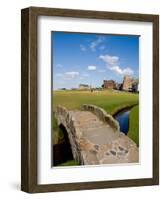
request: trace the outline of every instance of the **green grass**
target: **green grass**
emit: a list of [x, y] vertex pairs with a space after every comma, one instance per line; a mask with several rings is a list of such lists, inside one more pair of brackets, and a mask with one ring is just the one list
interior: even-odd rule
[[57, 105], [61, 105], [64, 106], [68, 109], [80, 109], [81, 105], [84, 104], [93, 104], [103, 108], [105, 110], [110, 114], [114, 114], [119, 110], [128, 106], [132, 106], [133, 105], [138, 104], [138, 94], [136, 94], [125, 92], [116, 91], [108, 90], [103, 90], [101, 91], [96, 91], [92, 92], [88, 91], [54, 91], [53, 94], [53, 108], [54, 110]]
[[53, 128], [52, 143], [55, 144], [61, 143], [60, 142], [60, 140], [61, 142], [64, 137], [64, 135], [62, 131], [58, 126], [57, 121], [57, 120], [53, 115]]
[[70, 160], [66, 162], [58, 165], [56, 166], [76, 166], [80, 164], [76, 161], [74, 160]]
[[131, 110], [130, 114], [129, 123], [129, 130], [128, 135], [137, 145], [138, 147], [139, 145], [139, 106], [134, 106]]

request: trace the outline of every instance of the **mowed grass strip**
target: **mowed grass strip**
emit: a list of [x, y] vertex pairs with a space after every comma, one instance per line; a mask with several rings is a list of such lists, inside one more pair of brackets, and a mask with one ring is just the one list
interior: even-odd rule
[[131, 110], [129, 120], [129, 128], [128, 135], [137, 145], [138, 147], [139, 145], [139, 106], [137, 105], [138, 106], [134, 106]]
[[125, 92], [111, 90], [93, 91], [94, 92], [88, 91], [72, 91], [66, 90], [68, 91], [53, 91], [53, 108], [54, 110], [56, 106], [60, 105], [64, 106], [68, 109], [80, 109], [81, 105], [84, 104], [91, 104], [96, 105], [102, 108], [107, 112], [113, 115], [114, 114], [119, 110], [126, 107], [138, 104], [138, 99], [139, 95], [137, 94]]

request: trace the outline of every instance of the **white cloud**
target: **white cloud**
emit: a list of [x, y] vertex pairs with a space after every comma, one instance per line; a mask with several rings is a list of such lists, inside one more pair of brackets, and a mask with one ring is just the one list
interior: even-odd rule
[[82, 51], [86, 51], [87, 50], [85, 46], [84, 45], [80, 45], [81, 52]]
[[123, 74], [126, 75], [133, 75], [134, 73], [134, 72], [131, 68], [127, 67], [128, 68], [123, 69]]
[[103, 60], [107, 65], [117, 65], [119, 60], [119, 57], [117, 56], [104, 55], [100, 55], [99, 58]]
[[79, 72], [73, 71], [69, 71], [71, 72], [66, 72], [65, 74], [65, 78], [72, 79], [78, 76], [79, 74]]
[[57, 64], [56, 67], [59, 68], [63, 67], [63, 65], [59, 64]]
[[96, 40], [92, 41], [90, 45], [90, 49], [93, 51], [96, 51], [97, 46], [98, 46], [104, 41], [104, 37], [98, 37]]
[[132, 75], [134, 73], [132, 69], [128, 67], [129, 68], [125, 68], [123, 69], [118, 66], [114, 66], [109, 69], [115, 72], [120, 75]]
[[121, 68], [119, 65], [119, 57], [117, 56], [103, 55], [101, 55], [98, 57], [106, 63], [106, 67], [111, 70], [115, 72], [116, 74], [121, 75], [133, 75], [134, 73], [134, 71], [130, 68], [129, 67], [125, 68]]
[[60, 77], [64, 75], [62, 73], [58, 73], [54, 75], [58, 77]]
[[89, 67], [88, 65], [88, 70], [93, 70], [91, 71], [96, 70], [96, 66], [90, 65]]
[[69, 80], [73, 79], [79, 75], [79, 72], [75, 71], [69, 71], [71, 72], [59, 73], [55, 74], [55, 76], [59, 78], [60, 77], [62, 77], [62, 80]]

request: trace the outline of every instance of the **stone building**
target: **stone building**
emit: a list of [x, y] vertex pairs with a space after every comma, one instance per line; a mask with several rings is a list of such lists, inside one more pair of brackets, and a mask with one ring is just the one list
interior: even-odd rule
[[121, 83], [116, 83], [116, 88], [114, 89], [118, 90], [122, 90], [122, 88], [123, 84]]
[[103, 81], [104, 83], [103, 84], [104, 88], [109, 89], [115, 89], [116, 88], [116, 84], [114, 80], [105, 80]]
[[132, 92], [139, 92], [139, 84], [138, 80], [135, 80], [132, 85]]
[[81, 90], [90, 89], [91, 87], [87, 84], [79, 84], [79, 89]]
[[128, 75], [127, 75], [125, 76], [124, 76], [122, 88], [122, 90], [127, 91], [133, 90], [132, 89], [132, 85], [134, 81], [134, 79]]
[[138, 92], [139, 88], [138, 89], [139, 83], [138, 79], [135, 79], [128, 75], [127, 75], [125, 76], [124, 77], [122, 85], [122, 90], [127, 91], [134, 92]]

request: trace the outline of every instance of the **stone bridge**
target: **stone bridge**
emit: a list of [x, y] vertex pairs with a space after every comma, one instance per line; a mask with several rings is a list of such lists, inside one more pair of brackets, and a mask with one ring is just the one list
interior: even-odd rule
[[120, 132], [119, 123], [109, 114], [102, 109], [96, 106], [92, 105], [83, 105], [81, 110], [68, 110], [64, 107], [58, 106], [55, 111], [55, 116], [57, 119], [59, 125], [63, 125], [67, 131], [72, 151], [73, 157], [78, 162], [82, 165], [89, 165], [121, 163], [129, 163], [138, 162], [139, 157], [139, 153], [138, 148], [134, 142], [127, 136]]

